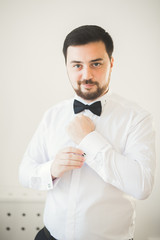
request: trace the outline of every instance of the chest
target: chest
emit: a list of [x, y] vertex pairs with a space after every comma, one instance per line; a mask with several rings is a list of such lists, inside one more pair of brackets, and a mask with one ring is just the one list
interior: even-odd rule
[[[99, 132], [113, 147], [115, 150], [121, 153], [124, 151], [126, 141], [128, 133], [129, 126], [129, 122], [127, 117], [124, 115], [119, 116], [119, 115], [114, 113], [114, 111], [109, 111], [109, 114], [106, 110], [101, 117], [96, 116], [89, 111], [85, 111], [83, 114], [91, 118], [95, 125], [95, 130]], [[47, 147], [50, 158], [54, 158], [58, 151], [63, 148], [72, 146], [73, 147], [79, 147], [72, 141], [67, 133], [67, 127], [69, 123], [75, 116], [74, 114], [65, 117], [61, 116], [58, 120], [54, 119], [52, 127], [49, 129], [48, 136]]]

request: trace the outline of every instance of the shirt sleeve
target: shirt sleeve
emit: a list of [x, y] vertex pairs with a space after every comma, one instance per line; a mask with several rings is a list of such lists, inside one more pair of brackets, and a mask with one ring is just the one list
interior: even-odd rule
[[47, 136], [47, 128], [45, 120], [45, 117], [44, 117], [33, 137], [25, 153], [19, 168], [19, 178], [20, 182], [23, 186], [39, 190], [49, 190], [53, 188], [55, 186], [58, 179], [52, 180], [52, 178], [50, 170], [52, 162], [53, 161], [49, 159], [47, 152], [46, 143], [47, 139], [46, 134]]
[[127, 136], [125, 145], [124, 150], [120, 152], [116, 150], [110, 142], [98, 132], [94, 131], [89, 134], [80, 142], [79, 147], [81, 149], [86, 153], [86, 163], [107, 183], [111, 184], [119, 189], [124, 192], [138, 199], [143, 199], [147, 198], [150, 194], [152, 190], [154, 180], [155, 164], [155, 136], [154, 131], [152, 125], [152, 119], [150, 114], [143, 116], [139, 119], [131, 126]]

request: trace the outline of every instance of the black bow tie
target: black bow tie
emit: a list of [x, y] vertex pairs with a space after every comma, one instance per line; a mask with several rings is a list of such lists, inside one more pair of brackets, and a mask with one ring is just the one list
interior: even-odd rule
[[86, 109], [88, 109], [93, 113], [99, 116], [101, 115], [102, 109], [101, 103], [102, 102], [98, 101], [90, 105], [86, 105], [76, 100], [74, 100], [74, 106], [73, 104], [74, 109], [74, 113], [76, 114], [81, 112]]

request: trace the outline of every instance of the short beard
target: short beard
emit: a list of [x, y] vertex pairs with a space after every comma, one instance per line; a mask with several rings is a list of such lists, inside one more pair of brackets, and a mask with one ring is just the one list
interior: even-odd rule
[[[86, 100], [94, 100], [103, 95], [107, 89], [108, 85], [107, 82], [104, 86], [100, 87], [98, 82], [94, 82], [91, 80], [85, 80], [81, 82], [80, 80], [78, 83], [78, 87], [79, 88], [75, 89], [74, 90], [78, 96]], [[87, 92], [85, 93], [81, 91], [81, 84], [95, 84], [97, 86], [97, 90], [94, 92]]]

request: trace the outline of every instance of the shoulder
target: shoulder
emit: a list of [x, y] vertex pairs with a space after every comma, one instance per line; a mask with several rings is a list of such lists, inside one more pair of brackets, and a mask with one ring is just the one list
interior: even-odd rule
[[122, 118], [127, 119], [133, 123], [136, 124], [139, 122], [143, 121], [144, 119], [148, 118], [152, 119], [152, 117], [150, 113], [145, 109], [135, 102], [127, 99], [114, 93], [112, 93], [109, 100], [110, 104], [111, 107], [116, 114]]
[[50, 125], [51, 122], [53, 125], [53, 121], [58, 120], [60, 120], [63, 116], [63, 118], [67, 118], [66, 117], [67, 114], [71, 114], [73, 110], [72, 105], [73, 107], [73, 98], [71, 99], [65, 100], [58, 103], [49, 108], [44, 114], [43, 116], [43, 120], [42, 121], [46, 123], [48, 125]]
[[47, 110], [45, 114], [48, 115], [49, 114], [53, 114], [51, 113], [62, 111], [66, 109], [66, 108], [70, 108], [70, 106], [71, 106], [73, 102], [73, 98], [71, 99], [64, 100], [54, 105]]
[[112, 105], [113, 104], [116, 107], [121, 109], [127, 112], [132, 112], [136, 114], [142, 113], [142, 112], [147, 114], [149, 112], [146, 110], [137, 103], [133, 101], [127, 99], [117, 94], [113, 93], [112, 93], [110, 97], [110, 101]]

